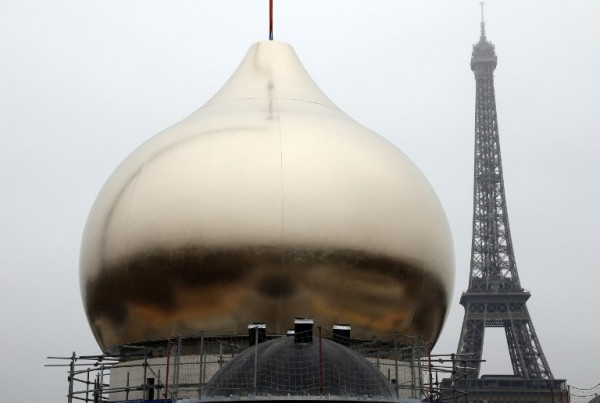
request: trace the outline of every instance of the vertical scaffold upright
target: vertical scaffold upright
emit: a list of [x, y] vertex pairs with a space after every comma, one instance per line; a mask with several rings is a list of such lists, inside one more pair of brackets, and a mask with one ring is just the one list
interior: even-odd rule
[[512, 243], [505, 194], [499, 137], [494, 85], [494, 73], [497, 63], [495, 47], [486, 37], [482, 10], [481, 35], [478, 43], [474, 45], [471, 60], [471, 68], [474, 73], [476, 84], [474, 181], [474, 198], [472, 248], [469, 284], [468, 290], [461, 295], [460, 303], [464, 306], [465, 312], [458, 349], [459, 356], [469, 358], [470, 364], [466, 375], [468, 379], [479, 378], [485, 327], [504, 327], [514, 375], [527, 380], [553, 380], [553, 376], [543, 352], [526, 305], [530, 295], [520, 284]]

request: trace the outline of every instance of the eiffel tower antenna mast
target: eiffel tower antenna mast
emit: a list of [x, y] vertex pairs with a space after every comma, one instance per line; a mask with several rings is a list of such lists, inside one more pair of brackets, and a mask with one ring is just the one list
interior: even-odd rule
[[484, 37], [485, 39], [485, 30], [484, 11], [484, 7], [485, 3], [484, 2], [480, 2], [481, 12], [481, 24], [480, 22], [481, 29], [481, 37]]

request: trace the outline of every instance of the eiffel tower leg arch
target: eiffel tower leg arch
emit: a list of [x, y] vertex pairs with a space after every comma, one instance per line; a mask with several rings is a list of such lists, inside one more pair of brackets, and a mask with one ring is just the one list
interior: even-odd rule
[[467, 304], [465, 307], [465, 314], [462, 327], [458, 350], [458, 360], [464, 362], [464, 366], [468, 368], [465, 375], [470, 379], [474, 378], [478, 378], [479, 374], [483, 350], [483, 346], [485, 334], [485, 321], [484, 316], [485, 310], [485, 306], [481, 304]]
[[458, 354], [459, 360], [466, 360], [468, 364], [467, 377], [471, 379], [480, 378], [480, 361], [483, 357], [483, 346], [486, 327], [504, 327], [508, 348], [514, 375], [518, 376], [524, 379], [553, 379], [552, 373], [546, 360], [525, 303], [531, 295], [526, 291], [518, 292], [486, 293], [464, 292], [461, 298], [461, 303], [465, 308], [465, 314], [459, 342]]
[[514, 374], [526, 379], [554, 379], [551, 371], [542, 349], [527, 308], [524, 304], [510, 304], [511, 319], [507, 320], [505, 326], [506, 336]]

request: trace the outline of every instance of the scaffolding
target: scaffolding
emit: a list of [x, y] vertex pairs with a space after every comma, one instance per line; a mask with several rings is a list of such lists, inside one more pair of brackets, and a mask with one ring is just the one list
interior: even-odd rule
[[[243, 354], [256, 357], [253, 365], [247, 366], [239, 381], [256, 385], [258, 371], [265, 377], [264, 368], [259, 368], [259, 344], [291, 336], [287, 334], [268, 334], [255, 331], [247, 335], [208, 336], [202, 335], [121, 345], [103, 355], [48, 357], [50, 367], [66, 367], [68, 374], [67, 403], [80, 402], [98, 403], [105, 402], [191, 402], [214, 401], [221, 397], [236, 400], [252, 399], [277, 400], [277, 396], [267, 395], [247, 391], [237, 396], [214, 396], [207, 393], [207, 387], [218, 372], [235, 358]], [[587, 389], [568, 387], [560, 380], [527, 380], [512, 376], [484, 376], [475, 380], [467, 377], [477, 363], [469, 356], [453, 354], [431, 354], [431, 345], [418, 338], [394, 335], [388, 338], [366, 340], [343, 337], [317, 327], [318, 332], [313, 343], [319, 346], [327, 340], [342, 344], [359, 356], [380, 375], [366, 382], [377, 382], [384, 378], [392, 392], [392, 400], [399, 402], [454, 402], [503, 401], [567, 403], [572, 402], [587, 403], [600, 394], [600, 385]], [[332, 396], [327, 394], [328, 382], [340, 382], [340, 377], [333, 380], [322, 372], [330, 357], [319, 348], [318, 352], [302, 356], [304, 361], [293, 366], [277, 365], [278, 370], [301, 371], [318, 380], [318, 387], [302, 392], [302, 397], [311, 400], [331, 400]], [[344, 394], [344, 400], [365, 400], [357, 389]], [[286, 379], [294, 374], [279, 373], [268, 375], [270, 382], [279, 379]], [[345, 382], [351, 385], [352, 369], [347, 369]], [[299, 391], [290, 388], [288, 397]], [[383, 400], [376, 396], [371, 396], [372, 400]], [[287, 388], [284, 381], [278, 388]]]
[[[249, 349], [258, 350], [259, 336], [266, 341], [290, 336], [286, 334], [261, 334], [255, 331], [253, 339], [248, 335], [208, 336], [200, 335], [122, 345], [103, 355], [79, 356], [75, 353], [66, 357], [47, 357], [54, 362], [46, 366], [67, 367], [68, 375], [68, 385], [67, 402], [72, 403], [77, 401], [94, 403], [107, 402], [142, 402], [159, 401], [163, 402], [190, 401], [204, 401], [212, 399], [205, 393], [206, 386], [217, 372], [236, 357]], [[462, 396], [462, 391], [446, 390], [441, 379], [456, 371], [456, 363], [452, 362], [453, 355], [431, 355], [431, 346], [418, 338], [395, 335], [385, 339], [370, 340], [352, 339], [342, 340], [331, 332], [318, 328], [317, 340], [325, 339], [335, 341], [346, 346], [355, 353], [364, 358], [386, 379], [397, 401], [439, 401], [444, 394], [453, 393], [457, 396]], [[317, 392], [310, 396], [312, 400], [331, 398]], [[327, 356], [319, 355], [321, 368]], [[363, 396], [355, 396], [354, 400], [362, 400]], [[352, 393], [345, 397], [353, 400]]]

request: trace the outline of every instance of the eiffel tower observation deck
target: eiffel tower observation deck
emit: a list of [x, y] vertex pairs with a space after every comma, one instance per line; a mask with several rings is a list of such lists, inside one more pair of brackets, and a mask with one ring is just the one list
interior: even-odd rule
[[[563, 398], [565, 381], [555, 379], [543, 351], [526, 304], [531, 294], [522, 287], [518, 273], [511, 237], [503, 176], [494, 85], [494, 73], [497, 63], [495, 47], [486, 37], [482, 7], [481, 35], [478, 43], [473, 46], [471, 65], [476, 84], [474, 181], [472, 237], [472, 249], [468, 290], [461, 295], [460, 303], [464, 306], [465, 312], [457, 354], [458, 359], [463, 361], [461, 374], [454, 377], [454, 388], [468, 390], [467, 397], [458, 400], [467, 401], [536, 401], [559, 401]], [[485, 327], [504, 327], [513, 374], [496, 376], [480, 375], [484, 339]]]

